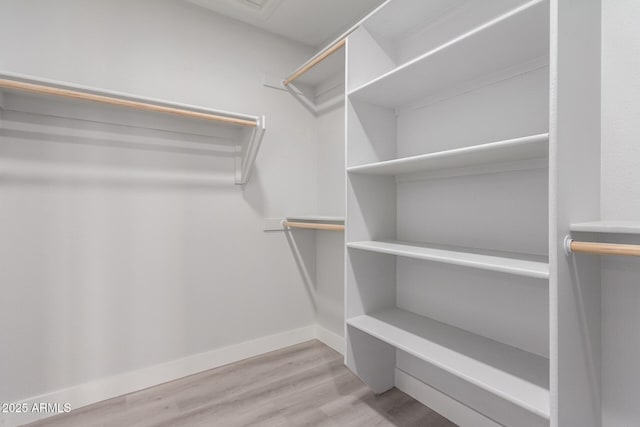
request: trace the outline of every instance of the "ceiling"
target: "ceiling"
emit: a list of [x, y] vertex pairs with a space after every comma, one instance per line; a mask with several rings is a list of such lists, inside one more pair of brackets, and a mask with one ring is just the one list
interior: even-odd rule
[[385, 0], [239, 0], [183, 0], [252, 25], [265, 30], [314, 47], [319, 47], [331, 41]]

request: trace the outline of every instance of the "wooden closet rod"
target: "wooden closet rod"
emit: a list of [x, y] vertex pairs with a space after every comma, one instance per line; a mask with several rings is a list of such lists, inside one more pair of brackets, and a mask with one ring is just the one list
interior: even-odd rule
[[574, 252], [578, 253], [582, 253], [606, 255], [633, 256], [640, 256], [640, 245], [624, 244], [617, 244], [593, 242], [576, 241], [566, 237], [565, 242], [565, 252], [569, 254]]
[[334, 44], [330, 46], [306, 64], [296, 71], [283, 81], [283, 83], [286, 87], [288, 85], [322, 61], [345, 45], [346, 39], [347, 38], [343, 38]]
[[140, 110], [170, 114], [199, 119], [210, 120], [237, 125], [252, 127], [257, 127], [257, 121], [223, 116], [209, 113], [200, 112], [148, 103], [117, 98], [113, 97], [66, 89], [12, 80], [0, 79], [0, 87], [25, 91], [40, 94], [58, 96], [112, 105]]
[[282, 225], [286, 228], [291, 228], [310, 229], [332, 231], [343, 231], [345, 228], [345, 226], [340, 224], [318, 223], [293, 222], [288, 221], [283, 221]]

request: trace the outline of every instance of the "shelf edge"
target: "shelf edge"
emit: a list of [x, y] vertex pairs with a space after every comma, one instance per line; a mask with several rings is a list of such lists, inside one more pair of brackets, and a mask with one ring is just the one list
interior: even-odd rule
[[476, 379], [469, 375], [460, 373], [446, 364], [426, 357], [408, 346], [399, 343], [393, 339], [384, 337], [383, 334], [373, 331], [368, 328], [358, 325], [358, 319], [371, 318], [381, 323], [385, 323], [390, 327], [400, 329], [399, 327], [387, 323], [372, 316], [366, 315], [361, 315], [346, 320], [347, 324], [361, 331], [411, 355], [425, 362], [433, 365], [484, 390], [489, 392], [518, 406], [546, 420], [550, 420], [550, 407], [548, 412], [542, 410], [520, 399], [515, 399], [507, 393]]
[[[457, 156], [475, 153], [497, 151], [501, 149], [530, 144], [549, 140], [549, 133], [539, 134], [505, 140], [441, 151], [419, 155], [354, 166], [348, 167], [346, 172], [364, 174], [369, 173], [374, 174], [377, 169], [381, 169], [398, 165], [416, 163], [423, 160], [436, 160], [444, 158], [453, 158]], [[380, 173], [380, 175], [408, 174], [416, 173], [415, 172], [385, 173]], [[480, 164], [489, 164], [493, 162], [477, 163]]]
[[615, 234], [640, 234], [640, 222], [636, 221], [593, 221], [589, 222], [574, 223], [570, 224], [570, 230], [577, 232], [604, 233]]
[[[388, 249], [367, 245], [368, 242], [349, 242], [346, 247], [355, 249], [386, 254], [442, 263], [478, 269], [510, 274], [538, 279], [549, 279], [550, 276], [548, 263], [510, 258], [491, 255], [475, 254], [466, 252], [433, 248], [434, 251], [442, 251], [442, 254], [427, 254], [416, 252], [408, 252], [390, 248]], [[496, 261], [492, 263], [483, 262], [479, 261], [467, 260], [461, 257], [447, 256], [446, 252], [475, 255], [483, 257], [499, 259], [506, 259], [523, 263], [532, 265], [528, 267], [507, 267]], [[428, 247], [418, 246], [414, 246], [417, 248], [429, 249]], [[532, 268], [537, 265], [540, 268]], [[376, 242], [379, 243], [387, 243], [385, 242]]]

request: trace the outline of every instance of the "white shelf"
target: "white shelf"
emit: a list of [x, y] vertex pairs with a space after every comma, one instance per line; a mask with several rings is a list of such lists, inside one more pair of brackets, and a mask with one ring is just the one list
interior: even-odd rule
[[367, 83], [349, 92], [349, 97], [382, 106], [398, 107], [433, 93], [437, 93], [518, 65], [540, 58], [548, 57], [549, 41], [549, 17], [548, 2], [544, 0], [536, 0], [526, 4], [472, 30]]
[[326, 222], [335, 223], [344, 223], [345, 218], [340, 216], [336, 216], [316, 215], [312, 214], [308, 215], [286, 216], [286, 220], [290, 221], [309, 222], [321, 222], [328, 223]]
[[350, 248], [418, 259], [462, 266], [541, 279], [549, 279], [549, 268], [548, 261], [545, 257], [494, 251], [481, 251], [473, 249], [439, 245], [424, 245], [413, 243], [391, 241], [363, 241], [346, 244]]
[[549, 371], [549, 360], [544, 358], [431, 319], [398, 309], [393, 309], [375, 314], [358, 316], [347, 320], [349, 325], [494, 394], [547, 420], [550, 416]]
[[130, 185], [143, 185], [176, 184], [206, 187], [216, 187], [233, 185], [234, 181], [232, 176], [224, 174], [194, 172], [174, 170], [159, 171], [151, 169], [146, 170], [120, 167], [86, 166], [70, 163], [58, 163], [50, 164], [40, 161], [12, 161], [0, 161], [0, 179], [5, 178], [13, 179], [18, 178], [33, 181], [60, 182], [67, 183], [77, 182], [88, 183], [104, 183]]
[[351, 173], [381, 175], [396, 175], [451, 168], [457, 168], [543, 158], [548, 158], [548, 133], [536, 135], [450, 150], [386, 161], [346, 168]]
[[[30, 137], [34, 134], [109, 142], [126, 142], [132, 147], [137, 145], [141, 147], [152, 145], [156, 148], [186, 149], [193, 154], [200, 152], [213, 156], [217, 151], [235, 163], [235, 184], [245, 184], [250, 177], [265, 130], [265, 117], [242, 114], [155, 99], [28, 76], [3, 72], [0, 76], [0, 111], [4, 112], [0, 120], [0, 135], [10, 131], [12, 137]], [[30, 120], [17, 120], [6, 117], [25, 113]], [[31, 122], [32, 117], [47, 117], [42, 123]], [[82, 126], [68, 126], [72, 120]], [[228, 147], [220, 149], [221, 145]]]
[[620, 234], [640, 234], [640, 221], [593, 221], [591, 222], [573, 223], [569, 226], [571, 231], [582, 232], [605, 233]]

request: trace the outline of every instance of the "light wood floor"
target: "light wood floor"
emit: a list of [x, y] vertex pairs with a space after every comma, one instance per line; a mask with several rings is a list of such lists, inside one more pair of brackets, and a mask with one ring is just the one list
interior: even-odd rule
[[393, 389], [381, 395], [375, 395], [343, 365], [343, 356], [318, 341], [311, 341], [144, 390], [95, 404], [61, 415], [31, 424], [28, 426], [117, 427], [134, 427], [220, 426], [224, 427], [247, 426], [337, 426], [399, 426], [450, 427], [454, 424], [397, 389]]

